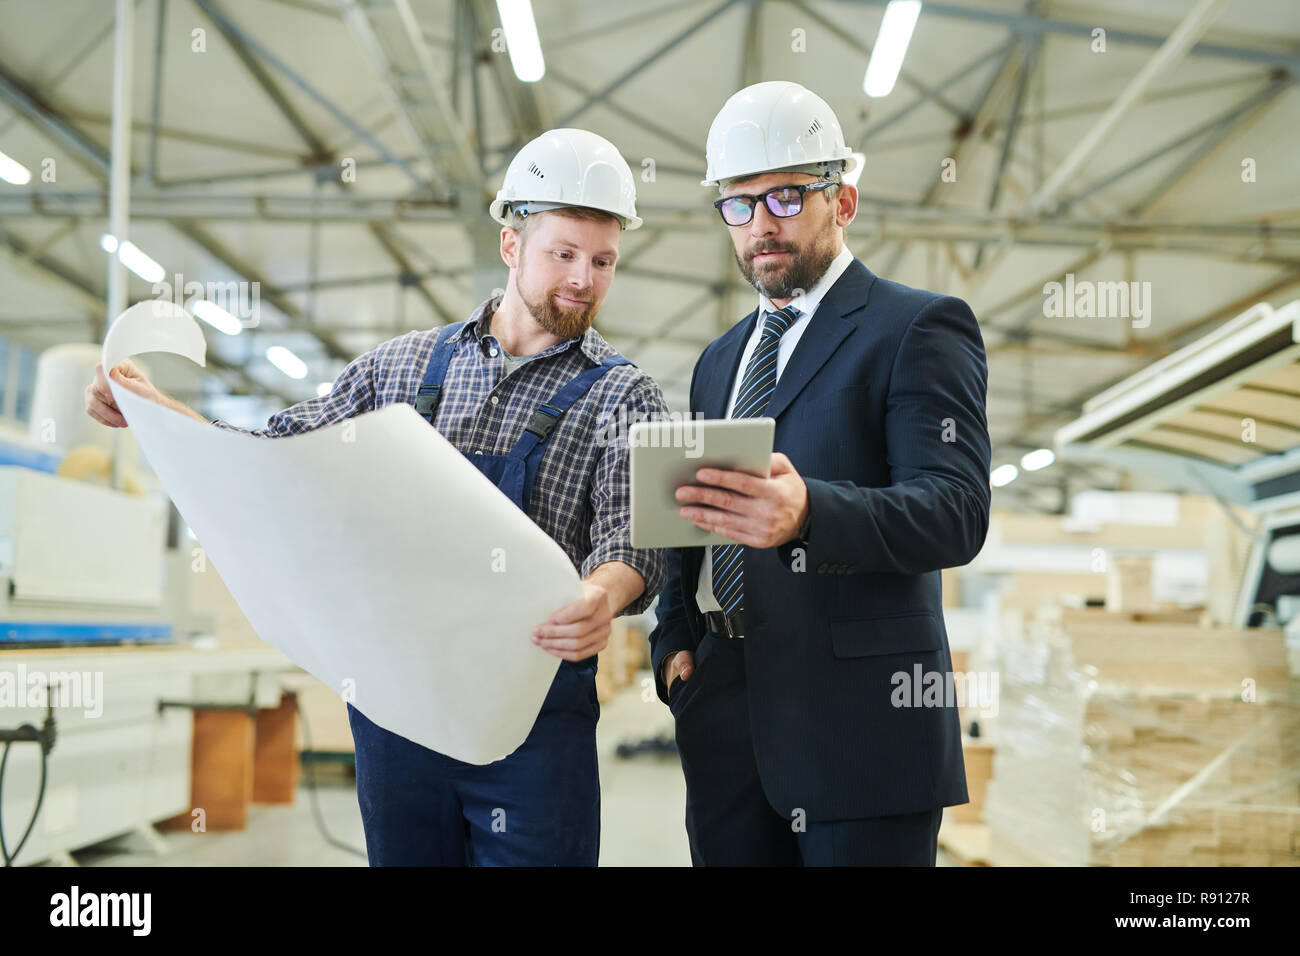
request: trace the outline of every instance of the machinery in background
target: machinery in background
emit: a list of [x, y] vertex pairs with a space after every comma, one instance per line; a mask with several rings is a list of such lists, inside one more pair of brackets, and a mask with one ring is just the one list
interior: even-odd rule
[[166, 574], [168, 507], [164, 500], [140, 497], [21, 467], [0, 465], [0, 647], [73, 644], [171, 641], [178, 614], [184, 609], [185, 574]]
[[1290, 634], [1300, 630], [1300, 506], [1272, 511], [1265, 517], [1256, 535], [1238, 599], [1239, 623], [1244, 626], [1274, 626], [1286, 628]]
[[50, 347], [39, 356], [28, 433], [24, 437], [11, 428], [0, 432], [0, 647], [169, 641], [185, 615], [185, 573], [167, 573], [170, 504], [161, 492], [146, 493], [147, 472], [140, 468], [138, 450], [129, 429], [111, 429], [94, 422], [84, 411], [84, 388], [94, 375], [101, 351], [93, 344], [79, 343]]
[[1060, 457], [1099, 462], [1155, 476], [1182, 490], [1213, 495], [1223, 505], [1236, 505], [1258, 514], [1248, 564], [1239, 588], [1234, 617], [1237, 626], [1295, 626], [1300, 624], [1300, 299], [1276, 309], [1262, 302], [1219, 328], [1086, 402], [1083, 416], [1056, 432], [1055, 443]]
[[[259, 643], [236, 647], [216, 646], [217, 618], [211, 611], [195, 615], [191, 587], [200, 570], [178, 514], [142, 465], [129, 429], [107, 429], [85, 415], [83, 393], [100, 355], [93, 344], [49, 348], [40, 358], [28, 432], [0, 424], [0, 753], [0, 851], [5, 863], [72, 862], [71, 851], [130, 832], [156, 853], [164, 846], [151, 824], [189, 809], [194, 741], [192, 707], [268, 708], [280, 702], [279, 674], [292, 666], [279, 652]], [[184, 640], [191, 635], [206, 635], [202, 648]]]
[[51, 474], [56, 473], [64, 456], [62, 450], [52, 450], [49, 444], [29, 438], [26, 431], [0, 421], [0, 466], [18, 466]]
[[[57, 737], [52, 698], [47, 697], [45, 720], [39, 729], [28, 723], [12, 729], [0, 728], [0, 743], [4, 744], [0, 755], [0, 865], [7, 867], [11, 866], [30, 838], [37, 821], [46, 790], [48, 775], [48, 759]], [[3, 819], [3, 782], [11, 746], [16, 743], [37, 743], [40, 749], [40, 778], [34, 806], [27, 824], [12, 849], [6, 840]]]

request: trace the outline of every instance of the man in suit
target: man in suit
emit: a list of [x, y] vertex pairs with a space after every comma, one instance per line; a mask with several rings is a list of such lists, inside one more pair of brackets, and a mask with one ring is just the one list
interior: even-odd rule
[[690, 392], [691, 410], [708, 418], [769, 416], [777, 421], [770, 477], [701, 468], [697, 485], [678, 488], [682, 516], [737, 543], [669, 551], [669, 573], [650, 640], [658, 692], [673, 712], [687, 790], [686, 824], [696, 865], [934, 865], [942, 807], [968, 802], [956, 704], [934, 688], [952, 668], [941, 607], [940, 569], [970, 562], [985, 541], [990, 503], [985, 354], [977, 321], [964, 301], [878, 278], [844, 247], [844, 231], [856, 213], [858, 190], [841, 179], [854, 163], [835, 115], [824, 101], [796, 83], [774, 82], [750, 86], [727, 101], [709, 132], [707, 185], [715, 185], [740, 269], [758, 293], [758, 308], [706, 348], [696, 365]]

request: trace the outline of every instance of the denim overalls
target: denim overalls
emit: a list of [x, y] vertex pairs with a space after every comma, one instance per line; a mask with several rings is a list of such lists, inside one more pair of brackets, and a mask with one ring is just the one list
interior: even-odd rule
[[[348, 712], [356, 750], [357, 787], [370, 865], [596, 865], [599, 851], [600, 798], [595, 732], [599, 709], [594, 685], [595, 658], [573, 664], [562, 660], [530, 735], [512, 755], [489, 765], [479, 766], [454, 760], [375, 725], [349, 704]], [[465, 456], [525, 513], [547, 438], [564, 413], [610, 369], [631, 362], [617, 354], [579, 374], [535, 410], [522, 436], [508, 454]], [[414, 403], [418, 413], [433, 423], [452, 349], [465, 322], [443, 328]]]

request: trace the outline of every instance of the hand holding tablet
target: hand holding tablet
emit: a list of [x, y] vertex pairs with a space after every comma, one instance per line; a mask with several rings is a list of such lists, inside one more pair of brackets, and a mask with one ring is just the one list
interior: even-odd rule
[[631, 544], [635, 548], [684, 547], [732, 543], [729, 539], [704, 530], [681, 517], [676, 491], [680, 485], [697, 484], [696, 472], [702, 468], [742, 471], [767, 478], [772, 455], [775, 421], [771, 418], [639, 422], [629, 430], [632, 511]]

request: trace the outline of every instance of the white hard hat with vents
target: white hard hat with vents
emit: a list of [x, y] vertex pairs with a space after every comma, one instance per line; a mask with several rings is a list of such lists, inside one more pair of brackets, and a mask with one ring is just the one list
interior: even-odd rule
[[569, 206], [583, 207], [608, 212], [619, 218], [625, 229], [636, 229], [643, 223], [635, 211], [635, 182], [629, 166], [614, 146], [599, 135], [581, 129], [563, 128], [546, 132], [524, 146], [514, 157], [506, 171], [504, 181], [489, 209], [492, 218], [504, 225], [511, 225], [511, 209], [520, 209], [528, 213]]
[[701, 186], [719, 185], [731, 180], [780, 170], [810, 171], [820, 165], [822, 174], [837, 171], [847, 173], [857, 166], [837, 118], [826, 101], [799, 84], [787, 81], [767, 81], [746, 87], [730, 97], [716, 116], [709, 131], [706, 148], [707, 172]]

